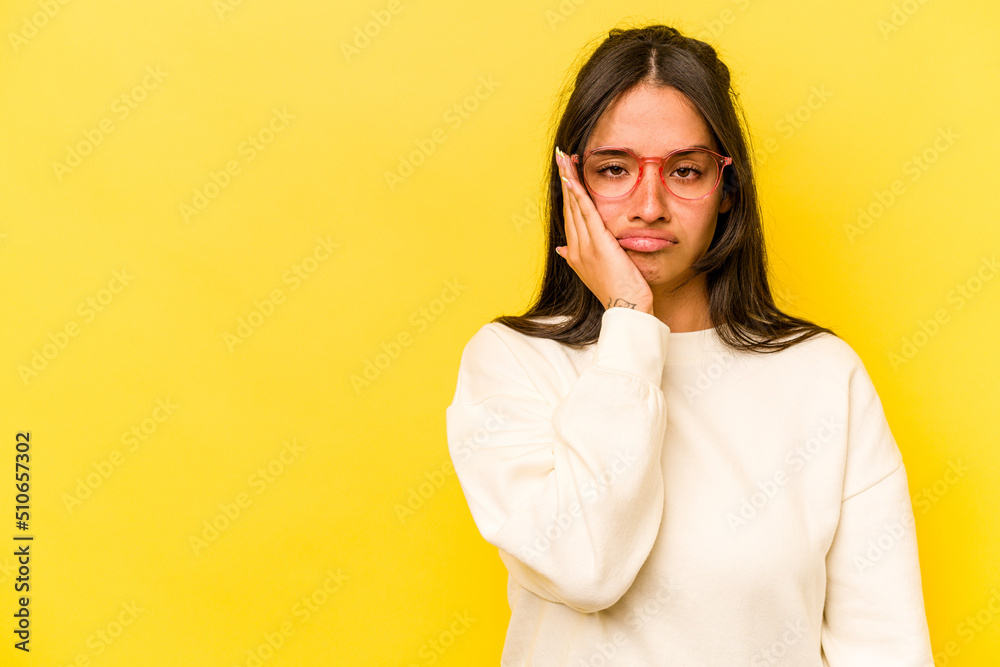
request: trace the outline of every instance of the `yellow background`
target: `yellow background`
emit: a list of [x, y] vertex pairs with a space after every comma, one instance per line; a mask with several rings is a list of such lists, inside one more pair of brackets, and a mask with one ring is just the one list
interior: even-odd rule
[[[0, 470], [0, 663], [14, 665], [254, 665], [334, 665], [497, 665], [509, 615], [502, 562], [476, 531], [448, 459], [444, 422], [463, 345], [495, 314], [521, 312], [536, 287], [542, 247], [537, 206], [559, 89], [584, 46], [621, 22], [659, 19], [716, 44], [733, 72], [754, 131], [775, 289], [787, 309], [831, 327], [859, 352], [875, 382], [907, 466], [915, 507], [929, 623], [940, 665], [994, 666], [1000, 656], [1000, 623], [988, 605], [1000, 586], [997, 309], [1000, 283], [983, 265], [998, 249], [1000, 8], [989, 2], [766, 2], [735, 0], [700, 2], [286, 2], [189, 0], [159, 3], [17, 0], [0, 5], [0, 268]], [[25, 429], [32, 439], [31, 653], [13, 649], [13, 464], [15, 433]], [[391, 186], [385, 175], [412, 158], [413, 172]], [[988, 622], [970, 637], [961, 624], [978, 613]]]

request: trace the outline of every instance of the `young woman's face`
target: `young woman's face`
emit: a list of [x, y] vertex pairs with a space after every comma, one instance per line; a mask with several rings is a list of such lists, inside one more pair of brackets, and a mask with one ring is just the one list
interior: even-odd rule
[[[682, 200], [668, 191], [659, 177], [657, 165], [647, 162], [642, 165], [642, 177], [632, 194], [618, 199], [608, 199], [589, 193], [607, 229], [622, 243], [626, 233], [644, 230], [665, 233], [677, 241], [657, 250], [644, 250], [642, 242], [623, 241], [634, 248], [623, 247], [648, 284], [670, 288], [688, 276], [690, 266], [706, 252], [713, 237], [718, 214], [729, 210], [732, 198], [724, 197], [721, 183], [711, 195], [699, 200]], [[640, 156], [664, 156], [675, 149], [700, 145], [719, 153], [710, 129], [687, 97], [673, 88], [640, 85], [625, 94], [600, 117], [583, 152], [599, 146], [627, 147]]]

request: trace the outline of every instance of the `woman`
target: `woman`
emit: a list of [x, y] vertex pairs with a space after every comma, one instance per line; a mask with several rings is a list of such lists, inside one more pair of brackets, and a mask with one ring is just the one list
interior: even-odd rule
[[556, 132], [548, 198], [549, 254], [540, 295], [523, 316], [498, 318], [475, 333], [463, 352], [454, 399], [446, 413], [450, 454], [476, 525], [507, 566], [510, 615], [502, 665], [686, 665], [697, 667], [788, 664], [800, 667], [931, 666], [932, 658], [922, 594], [916, 538], [905, 470], [873, 384], [856, 352], [830, 330], [779, 311], [771, 296], [751, 159], [727, 69], [710, 46], [660, 24], [642, 28], [612, 30], [579, 71]]

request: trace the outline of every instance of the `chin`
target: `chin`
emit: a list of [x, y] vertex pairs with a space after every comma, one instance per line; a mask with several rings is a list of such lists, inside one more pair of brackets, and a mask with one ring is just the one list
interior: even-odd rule
[[676, 273], [666, 270], [661, 264], [660, 266], [650, 265], [646, 263], [637, 263], [637, 267], [644, 280], [650, 285], [666, 284], [676, 278]]
[[[642, 276], [650, 285], [671, 283], [677, 280], [685, 271], [678, 271], [678, 258], [667, 256], [668, 249], [651, 252], [642, 252], [625, 250]], [[689, 267], [690, 263], [684, 266]]]

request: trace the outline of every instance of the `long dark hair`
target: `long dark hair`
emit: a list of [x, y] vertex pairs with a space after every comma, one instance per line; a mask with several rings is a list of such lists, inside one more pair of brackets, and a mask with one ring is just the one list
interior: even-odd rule
[[733, 348], [763, 352], [775, 352], [824, 332], [835, 335], [832, 330], [782, 312], [775, 304], [768, 281], [766, 250], [743, 112], [732, 87], [729, 68], [719, 60], [713, 47], [667, 26], [657, 24], [636, 28], [614, 28], [584, 63], [577, 74], [549, 150], [550, 160], [545, 210], [548, 221], [547, 250], [541, 290], [523, 316], [504, 315], [493, 320], [529, 336], [548, 338], [573, 346], [585, 346], [597, 341], [605, 308], [562, 257], [555, 254], [554, 247], [566, 244], [561, 185], [554, 155], [555, 145], [570, 154], [581, 152], [601, 114], [622, 95], [640, 84], [672, 87], [690, 99], [706, 121], [724, 155], [733, 158], [732, 169], [726, 169], [722, 188], [733, 201], [730, 210], [719, 215], [713, 239], [705, 254], [691, 266], [692, 278], [705, 273], [711, 321], [722, 341]]

